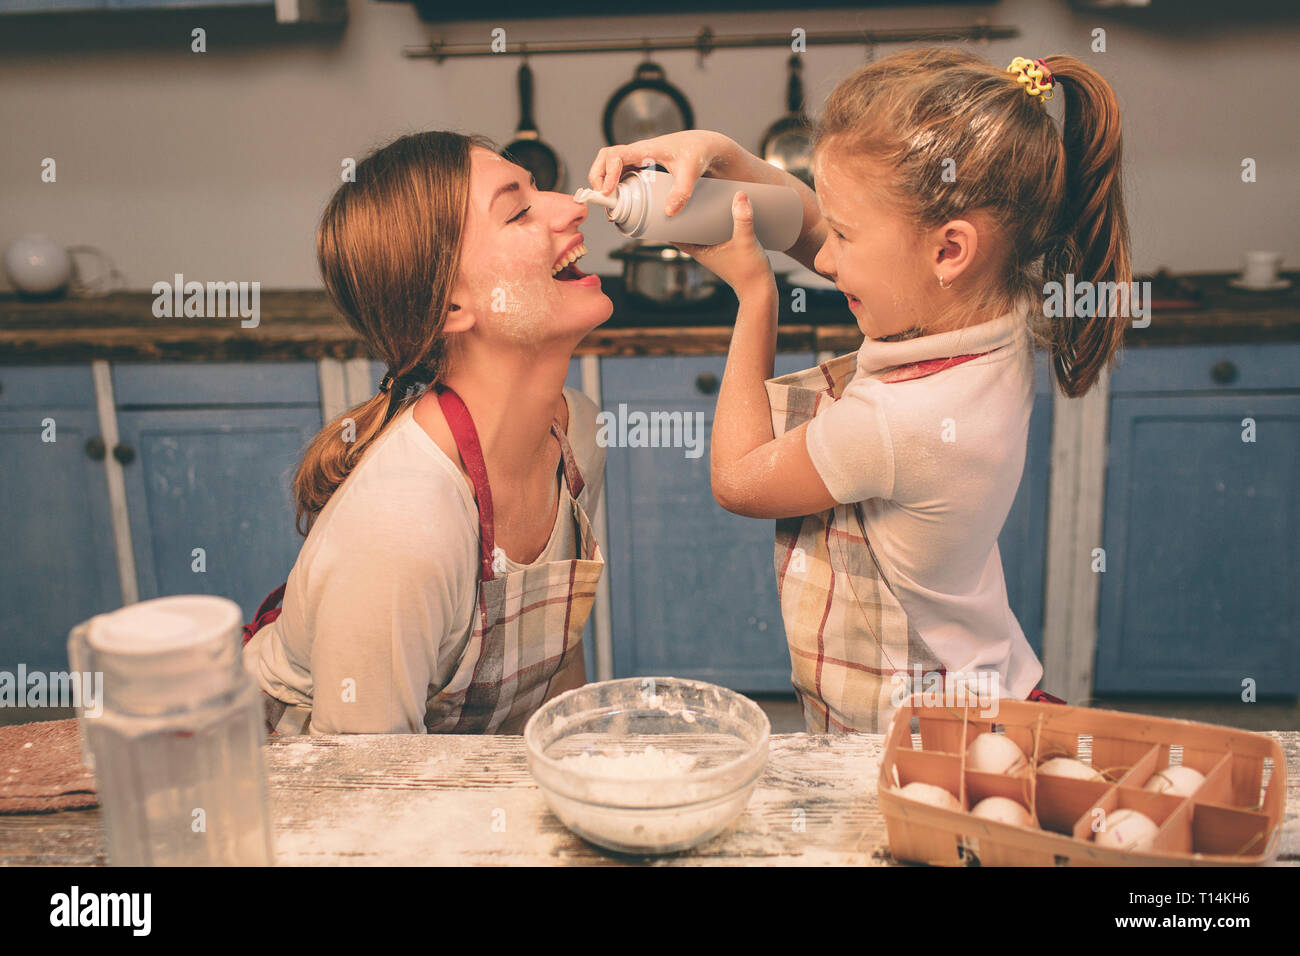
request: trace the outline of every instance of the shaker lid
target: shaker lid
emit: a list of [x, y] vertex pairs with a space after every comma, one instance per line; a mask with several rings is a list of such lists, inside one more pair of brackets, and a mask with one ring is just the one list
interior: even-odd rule
[[205, 595], [182, 595], [142, 601], [95, 617], [89, 623], [86, 639], [96, 650], [112, 654], [143, 655], [165, 654], [179, 651], [217, 648], [239, 631], [242, 618], [239, 606], [227, 598]]

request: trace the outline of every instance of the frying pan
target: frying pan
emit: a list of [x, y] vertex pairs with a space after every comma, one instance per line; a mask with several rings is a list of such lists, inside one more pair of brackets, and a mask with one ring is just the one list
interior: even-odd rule
[[693, 128], [694, 118], [690, 104], [682, 92], [666, 80], [663, 68], [648, 60], [636, 67], [634, 78], [614, 92], [607, 104], [602, 121], [605, 138], [609, 145], [623, 144]]
[[799, 54], [793, 54], [788, 60], [789, 74], [787, 93], [787, 114], [769, 126], [762, 139], [759, 152], [766, 161], [793, 174], [813, 188], [812, 165], [811, 123], [804, 110], [804, 101], [801, 75], [802, 63]]
[[521, 116], [515, 139], [507, 145], [505, 150], [509, 157], [532, 174], [540, 191], [560, 191], [564, 177], [563, 163], [556, 152], [540, 138], [533, 116], [533, 76], [531, 70], [526, 61], [519, 67], [518, 84], [521, 109]]

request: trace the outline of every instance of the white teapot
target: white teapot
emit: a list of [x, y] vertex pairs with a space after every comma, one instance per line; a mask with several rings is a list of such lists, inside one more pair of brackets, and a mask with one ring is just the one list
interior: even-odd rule
[[4, 267], [8, 279], [19, 293], [30, 296], [55, 297], [67, 287], [73, 275], [72, 259], [67, 249], [43, 234], [34, 234], [21, 237], [10, 243], [4, 254]]

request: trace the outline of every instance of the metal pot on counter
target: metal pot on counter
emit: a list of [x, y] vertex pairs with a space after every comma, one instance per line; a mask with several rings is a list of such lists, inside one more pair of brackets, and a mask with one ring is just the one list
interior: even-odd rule
[[669, 243], [632, 241], [610, 253], [611, 258], [622, 260], [624, 287], [628, 296], [646, 305], [662, 308], [705, 306], [715, 301], [723, 291], [724, 282], [688, 254]]

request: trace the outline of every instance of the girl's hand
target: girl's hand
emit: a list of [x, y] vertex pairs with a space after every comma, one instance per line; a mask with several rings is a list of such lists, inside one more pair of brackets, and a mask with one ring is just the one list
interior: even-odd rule
[[769, 293], [775, 297], [775, 280], [768, 258], [754, 235], [752, 206], [745, 192], [739, 191], [734, 196], [732, 205], [733, 227], [732, 239], [713, 246], [676, 243], [677, 247], [697, 260], [729, 284], [740, 298], [757, 293]]
[[699, 177], [711, 173], [722, 175], [746, 153], [739, 145], [725, 135], [707, 130], [689, 130], [622, 145], [605, 147], [599, 151], [589, 171], [588, 180], [591, 188], [601, 193], [608, 193], [618, 184], [625, 167], [640, 167], [654, 162], [666, 167], [673, 178], [674, 186], [667, 198], [665, 212], [669, 217], [678, 212], [688, 200]]

